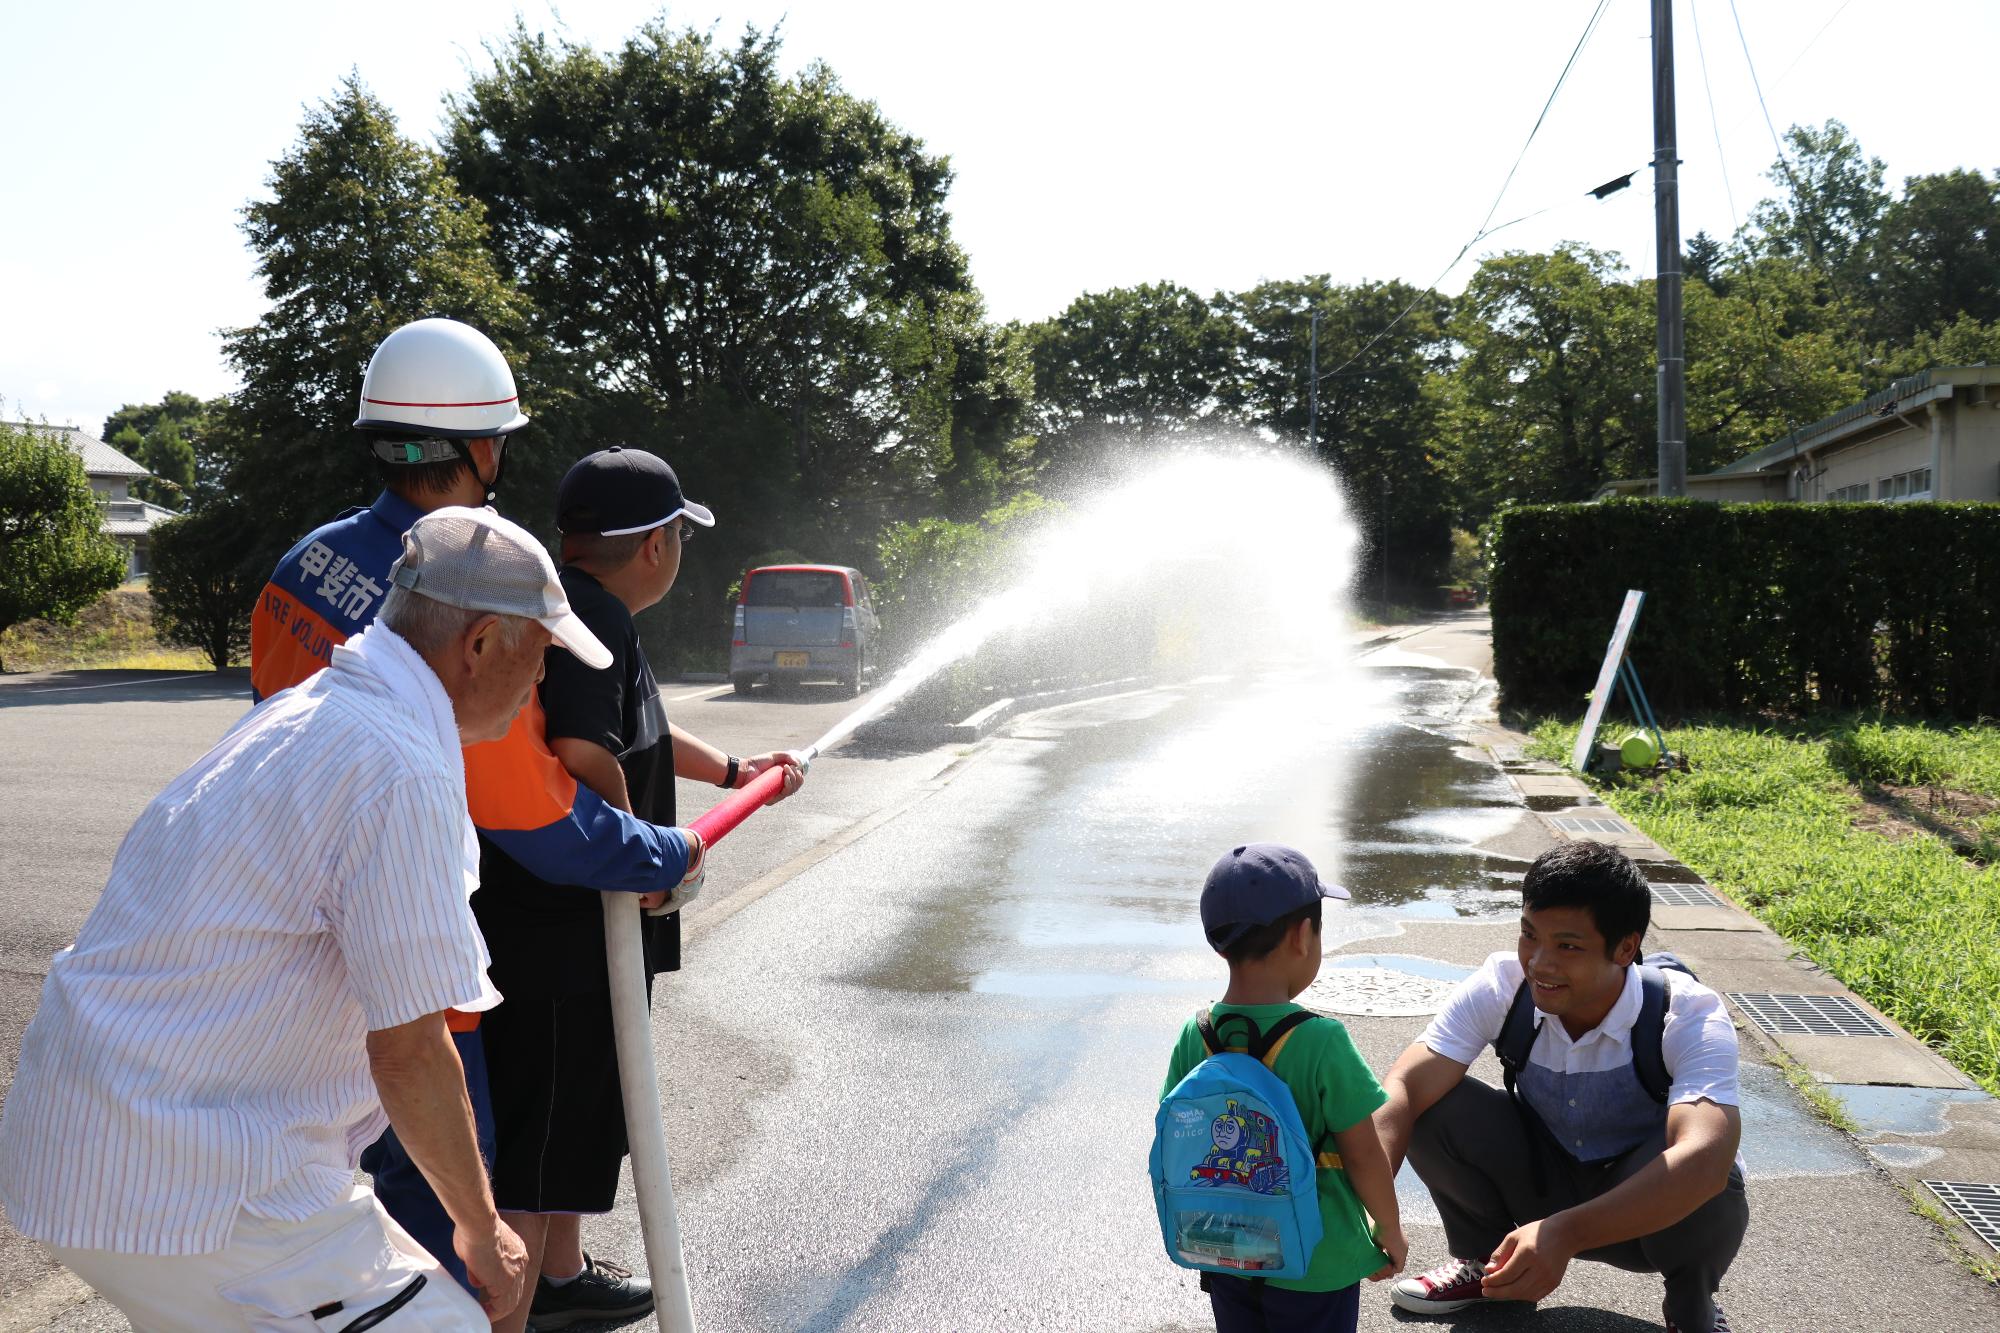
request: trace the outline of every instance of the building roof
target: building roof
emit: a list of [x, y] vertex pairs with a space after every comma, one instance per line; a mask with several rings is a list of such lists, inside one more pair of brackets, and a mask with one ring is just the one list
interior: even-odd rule
[[102, 531], [110, 535], [133, 537], [145, 535], [163, 522], [182, 516], [176, 512], [143, 500], [128, 499], [108, 501]]
[[1785, 468], [1797, 458], [1928, 402], [1949, 397], [1955, 388], [1962, 385], [2000, 384], [2000, 368], [1982, 365], [1965, 367], [1932, 367], [1895, 381], [1888, 387], [1807, 426], [1796, 429], [1775, 442], [1717, 470], [1712, 476], [1738, 475]]
[[59, 439], [82, 458], [86, 473], [94, 477], [141, 477], [150, 475], [147, 469], [108, 444], [78, 427], [49, 425], [31, 422], [5, 422], [1, 424]]

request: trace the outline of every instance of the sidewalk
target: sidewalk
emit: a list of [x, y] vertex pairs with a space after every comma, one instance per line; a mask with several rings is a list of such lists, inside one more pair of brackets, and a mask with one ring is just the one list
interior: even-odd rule
[[[1677, 952], [1709, 986], [1724, 993], [1841, 996], [1888, 1035], [1768, 1035], [1733, 1001], [1742, 1048], [1743, 1147], [1752, 1212], [1751, 1231], [1720, 1295], [1736, 1330], [1889, 1333], [2000, 1328], [2000, 1289], [1972, 1275], [1963, 1260], [1994, 1252], [1956, 1221], [1946, 1230], [1913, 1213], [1906, 1189], [1931, 1206], [1938, 1201], [1920, 1180], [2000, 1181], [2000, 1108], [1961, 1074], [1809, 963], [1755, 919], [1705, 891], [1694, 874], [1595, 800], [1584, 782], [1522, 755], [1526, 738], [1499, 725], [1491, 707], [1490, 634], [1484, 614], [1468, 612], [1424, 625], [1378, 649], [1402, 662], [1464, 672], [1463, 705], [1448, 723], [1472, 753], [1484, 753], [1519, 795], [1523, 808], [1510, 822], [1496, 823], [1478, 845], [1496, 863], [1522, 869], [1538, 853], [1570, 837], [1610, 842], [1643, 863], [1657, 898], [1647, 949]], [[1356, 940], [1330, 950], [1320, 979], [1301, 1001], [1338, 1013], [1372, 1067], [1382, 1070], [1421, 1033], [1443, 989], [1494, 952], [1514, 949], [1513, 922], [1403, 919], [1394, 937]], [[1535, 1310], [1497, 1307], [1429, 1321], [1395, 1311], [1380, 1287], [1364, 1292], [1362, 1329], [1509, 1328], [1572, 1331], [1660, 1329], [1660, 1279], [1575, 1263], [1562, 1287]], [[1408, 1170], [1398, 1181], [1416, 1271], [1446, 1258], [1436, 1212]], [[1836, 1099], [1858, 1128], [1858, 1137], [1828, 1125], [1786, 1079], [1787, 1064]], [[1499, 1068], [1489, 1052], [1473, 1074], [1498, 1086]]]

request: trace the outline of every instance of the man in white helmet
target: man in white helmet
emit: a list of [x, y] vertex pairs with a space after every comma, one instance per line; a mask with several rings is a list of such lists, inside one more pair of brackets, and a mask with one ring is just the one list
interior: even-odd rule
[[[424, 513], [449, 505], [480, 505], [489, 500], [502, 472], [507, 437], [527, 423], [505, 357], [485, 335], [458, 321], [434, 318], [403, 325], [378, 347], [364, 377], [357, 420], [384, 475], [385, 490], [370, 507], [351, 509], [303, 538], [278, 564], [252, 615], [252, 686], [259, 700], [299, 683], [323, 666], [333, 647], [367, 626], [380, 606], [389, 567], [401, 552], [401, 534]], [[573, 779], [548, 748], [540, 702], [532, 697], [504, 739], [464, 751], [469, 810], [480, 835], [546, 882], [648, 895], [700, 881], [704, 852], [695, 834], [639, 820]], [[388, 1211], [463, 1283], [466, 1276], [451, 1249], [448, 1217], [392, 1131], [362, 1158]], [[578, 1244], [570, 1242], [550, 1249], [542, 1268], [575, 1302], [614, 1318], [651, 1308], [646, 1282], [582, 1260]], [[492, 1161], [492, 1118], [477, 1014], [452, 1014], [451, 1021], [487, 1160]], [[743, 761], [733, 777], [739, 787], [784, 756], [766, 753]]]

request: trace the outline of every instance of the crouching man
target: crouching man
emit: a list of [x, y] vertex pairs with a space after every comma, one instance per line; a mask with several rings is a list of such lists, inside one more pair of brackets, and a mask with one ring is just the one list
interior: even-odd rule
[[537, 684], [551, 640], [600, 669], [611, 655], [570, 610], [549, 555], [529, 533], [486, 510], [446, 507], [414, 521], [376, 623], [332, 651], [329, 668], [255, 709], [147, 806], [118, 850], [106, 887], [74, 944], [54, 958], [0, 1122], [0, 1197], [12, 1221], [150, 1333], [324, 1328], [485, 1331], [489, 1316], [352, 1176], [359, 1151], [391, 1123], [450, 1217], [452, 1246], [490, 1313], [513, 1307], [528, 1277], [524, 1244], [496, 1213], [445, 1011], [492, 1007], [486, 952], [467, 899], [478, 868], [459, 750], [504, 735]]
[[[1664, 1276], [1666, 1327], [1676, 1333], [1729, 1333], [1713, 1295], [1744, 1238], [1749, 1214], [1737, 1152], [1740, 1135], [1737, 1036], [1720, 997], [1681, 970], [1639, 966], [1651, 894], [1637, 867], [1616, 849], [1578, 841], [1544, 853], [1527, 871], [1518, 950], [1494, 955], [1457, 989], [1420, 1040], [1401, 1055], [1383, 1084], [1388, 1099], [1373, 1117], [1393, 1168], [1407, 1158], [1438, 1206], [1452, 1259], [1391, 1289], [1393, 1303], [1415, 1313], [1447, 1314], [1489, 1301], [1536, 1301], [1556, 1290], [1573, 1258]], [[1489, 1044], [1515, 1069], [1510, 1093], [1466, 1077], [1468, 1068]]]

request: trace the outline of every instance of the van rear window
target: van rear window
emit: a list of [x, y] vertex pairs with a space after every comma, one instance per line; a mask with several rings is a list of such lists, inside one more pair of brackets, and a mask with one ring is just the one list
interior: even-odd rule
[[753, 607], [781, 606], [792, 607], [839, 607], [845, 605], [845, 580], [837, 573], [804, 571], [768, 571], [752, 574], [747, 591], [746, 604]]

